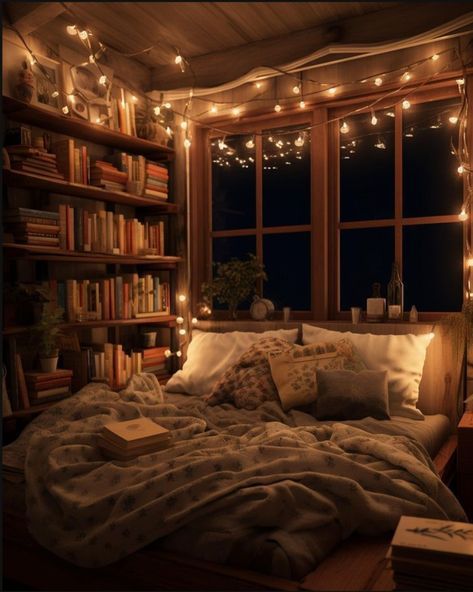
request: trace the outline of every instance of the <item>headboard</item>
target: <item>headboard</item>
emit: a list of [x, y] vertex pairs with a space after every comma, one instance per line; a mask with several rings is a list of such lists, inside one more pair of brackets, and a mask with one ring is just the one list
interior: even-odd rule
[[[353, 324], [349, 322], [335, 321], [304, 321], [304, 323], [314, 325], [336, 331], [348, 331], [360, 333], [385, 334], [421, 334], [433, 332], [434, 336], [428, 348], [420, 388], [418, 407], [426, 414], [443, 413], [449, 417], [454, 428], [457, 424], [462, 412], [465, 386], [464, 381], [465, 357], [463, 352], [457, 351], [452, 346], [451, 337], [439, 326], [435, 326], [430, 323], [365, 323]], [[199, 321], [194, 327], [199, 330], [216, 332], [245, 331], [260, 332], [277, 329], [299, 328], [299, 342], [301, 344], [302, 330], [302, 322], [293, 322], [271, 321], [259, 322], [247, 320], [243, 321], [219, 321]]]

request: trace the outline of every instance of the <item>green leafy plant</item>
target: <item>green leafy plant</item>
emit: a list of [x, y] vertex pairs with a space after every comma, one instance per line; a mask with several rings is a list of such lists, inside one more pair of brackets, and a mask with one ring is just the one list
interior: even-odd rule
[[49, 304], [44, 306], [42, 312], [40, 320], [31, 328], [31, 339], [35, 344], [38, 350], [40, 357], [55, 357], [57, 354], [59, 338], [63, 335], [60, 325], [63, 321], [64, 310], [60, 307], [53, 307]]
[[236, 319], [236, 312], [239, 304], [247, 298], [256, 294], [256, 282], [261, 279], [267, 281], [267, 276], [264, 270], [264, 264], [260, 263], [254, 254], [248, 253], [248, 259], [243, 261], [233, 257], [230, 261], [219, 263], [214, 263], [214, 279], [210, 282], [202, 284], [201, 290], [204, 297], [207, 302], [211, 304], [213, 297], [221, 304], [227, 305], [233, 319]]

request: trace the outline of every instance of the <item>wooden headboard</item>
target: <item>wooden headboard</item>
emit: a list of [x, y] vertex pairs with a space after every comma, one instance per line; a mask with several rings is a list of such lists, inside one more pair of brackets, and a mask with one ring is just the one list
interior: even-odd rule
[[[338, 331], [348, 331], [360, 333], [387, 334], [421, 334], [433, 332], [434, 336], [428, 348], [421, 382], [418, 407], [426, 414], [443, 413], [449, 417], [454, 428], [457, 424], [463, 410], [464, 388], [464, 365], [465, 357], [463, 352], [456, 352], [452, 345], [450, 336], [439, 326], [435, 326], [430, 323], [361, 323], [354, 325], [349, 322], [335, 321], [304, 321], [304, 323]], [[299, 332], [298, 342], [301, 343], [302, 331], [302, 322], [290, 322], [272, 321], [258, 322], [246, 320], [244, 321], [199, 321], [195, 328], [200, 330], [217, 332], [244, 331], [260, 332], [277, 329], [298, 328]]]

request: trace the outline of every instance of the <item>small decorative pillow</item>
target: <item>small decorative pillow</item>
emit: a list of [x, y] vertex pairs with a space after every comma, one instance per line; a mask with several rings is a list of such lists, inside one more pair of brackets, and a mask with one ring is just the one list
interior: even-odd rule
[[390, 419], [388, 403], [388, 386], [387, 371], [375, 371], [365, 370], [358, 373], [347, 370], [337, 370], [333, 371], [317, 370], [317, 389], [318, 393], [316, 405], [316, 418], [320, 420], [346, 420], [361, 419], [368, 416], [378, 419]]
[[276, 387], [271, 376], [268, 359], [268, 354], [280, 354], [290, 349], [293, 345], [284, 339], [269, 337], [260, 340], [253, 344], [239, 359], [233, 366], [229, 367], [215, 385], [211, 393], [206, 400], [209, 405], [215, 405], [227, 402], [233, 403], [237, 407], [251, 410], [256, 408], [267, 400], [278, 400], [278, 395]]
[[283, 410], [287, 411], [292, 408], [306, 405], [314, 401], [317, 396], [316, 370], [321, 368], [329, 370], [342, 369], [352, 370], [358, 372], [366, 368], [349, 340], [343, 339], [337, 342], [317, 343], [302, 346], [294, 345], [289, 351], [278, 356], [270, 355], [271, 374], [277, 389]]

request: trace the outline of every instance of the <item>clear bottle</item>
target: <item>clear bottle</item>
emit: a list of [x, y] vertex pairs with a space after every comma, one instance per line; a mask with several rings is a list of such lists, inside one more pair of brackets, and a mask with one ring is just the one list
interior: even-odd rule
[[391, 305], [396, 305], [400, 307], [400, 318], [404, 317], [403, 316], [404, 308], [404, 287], [400, 277], [399, 268], [398, 264], [395, 261], [392, 265], [392, 271], [391, 278], [388, 284], [387, 289], [387, 299], [388, 307]]

